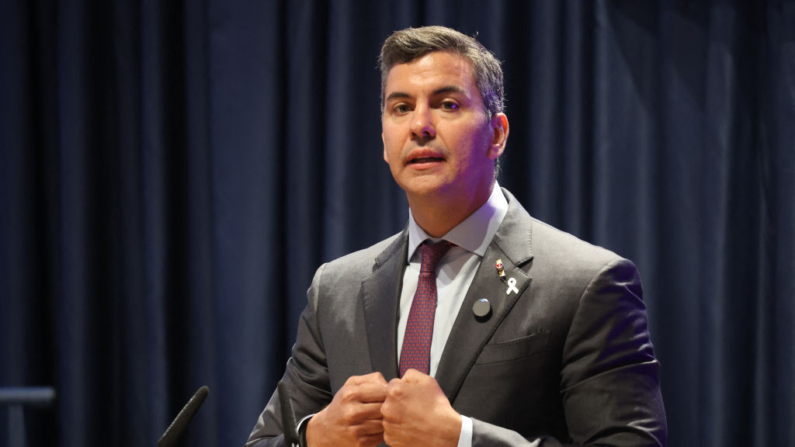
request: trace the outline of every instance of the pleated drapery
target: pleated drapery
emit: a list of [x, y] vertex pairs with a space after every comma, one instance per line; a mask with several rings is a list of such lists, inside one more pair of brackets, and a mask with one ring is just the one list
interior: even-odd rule
[[[474, 34], [504, 62], [510, 135], [500, 179], [535, 217], [634, 260], [642, 274], [667, 411], [670, 446], [795, 446], [795, 336], [793, 332], [795, 287], [795, 2], [789, 1], [385, 1], [348, 0], [159, 2], [150, 0], [0, 1], [0, 386], [53, 385], [59, 392], [55, 409], [26, 411], [29, 445], [94, 446], [152, 446], [197, 387], [208, 384], [211, 393], [188, 432], [186, 446], [242, 445], [282, 374], [312, 275], [321, 263], [376, 242], [406, 226], [407, 204], [382, 158], [376, 58], [382, 41], [395, 29], [434, 23]], [[6, 423], [0, 423], [0, 444], [6, 439]]]

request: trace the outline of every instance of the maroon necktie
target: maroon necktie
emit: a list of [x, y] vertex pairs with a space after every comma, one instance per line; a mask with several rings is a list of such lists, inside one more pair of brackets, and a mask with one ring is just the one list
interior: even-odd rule
[[426, 240], [419, 248], [421, 257], [421, 269], [417, 287], [408, 318], [400, 358], [400, 377], [402, 377], [408, 369], [413, 368], [426, 374], [430, 373], [430, 354], [437, 300], [436, 275], [436, 270], [438, 262], [453, 245], [445, 240], [433, 244]]

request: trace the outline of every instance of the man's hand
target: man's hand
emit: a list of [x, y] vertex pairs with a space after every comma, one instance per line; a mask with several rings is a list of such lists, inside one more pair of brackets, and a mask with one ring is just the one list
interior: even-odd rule
[[387, 383], [380, 372], [376, 372], [363, 376], [353, 376], [348, 379], [343, 387], [338, 391], [329, 405], [310, 419], [307, 424], [307, 443], [309, 447], [341, 446], [374, 447], [383, 442], [383, 432], [381, 406], [385, 399], [387, 391]]
[[387, 397], [381, 408], [384, 430], [383, 437], [385, 442], [392, 447], [412, 446], [410, 447], [422, 446], [457, 447], [459, 439], [462, 421], [461, 415], [454, 410], [435, 379], [416, 370], [410, 368], [401, 379], [394, 379], [388, 384]]

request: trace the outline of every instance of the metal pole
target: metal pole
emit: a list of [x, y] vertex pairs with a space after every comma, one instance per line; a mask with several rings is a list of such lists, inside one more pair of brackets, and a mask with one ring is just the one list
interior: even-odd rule
[[54, 402], [56, 395], [54, 388], [50, 387], [5, 387], [0, 389], [0, 406], [8, 406], [8, 442], [9, 447], [26, 447], [27, 443], [24, 418], [24, 406], [49, 407]]

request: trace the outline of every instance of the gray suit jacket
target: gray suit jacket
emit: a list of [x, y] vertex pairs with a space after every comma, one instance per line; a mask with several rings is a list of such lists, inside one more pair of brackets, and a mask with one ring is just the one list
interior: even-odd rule
[[[659, 366], [650, 340], [640, 280], [634, 264], [606, 250], [587, 243], [532, 218], [509, 192], [503, 189], [510, 207], [483, 259], [454, 324], [435, 377], [456, 411], [473, 419], [473, 446], [561, 445], [565, 443], [619, 446], [660, 446], [666, 443], [666, 422], [657, 374]], [[350, 376], [380, 371], [387, 381], [398, 376], [397, 345], [397, 311], [407, 253], [407, 230], [371, 247], [320, 266], [308, 292], [308, 304], [300, 319], [297, 340], [283, 378], [290, 388], [297, 418], [322, 410]], [[247, 446], [282, 445], [279, 398], [275, 393], [256, 423]], [[485, 321], [476, 319], [471, 308], [480, 297], [489, 299], [493, 312]], [[517, 293], [506, 294], [506, 284], [499, 279], [494, 266], [497, 259], [502, 259], [507, 277], [516, 279]]]

